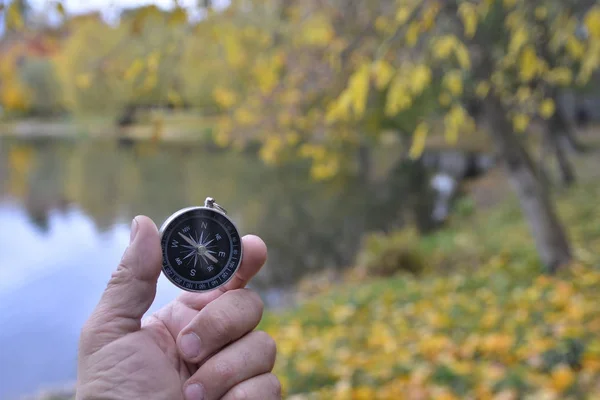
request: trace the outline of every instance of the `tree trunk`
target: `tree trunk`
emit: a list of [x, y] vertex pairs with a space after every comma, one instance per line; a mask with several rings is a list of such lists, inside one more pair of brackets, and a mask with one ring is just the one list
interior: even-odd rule
[[558, 96], [554, 94], [553, 99], [556, 105], [556, 110], [550, 121], [551, 129], [553, 129], [560, 145], [561, 139], [564, 140], [571, 150], [577, 153], [583, 153], [586, 147], [579, 142], [575, 128], [569, 122], [564, 114], [564, 111], [559, 107]]
[[546, 132], [547, 136], [557, 160], [559, 168], [561, 180], [564, 186], [568, 187], [575, 183], [576, 179], [574, 169], [563, 146], [560, 144], [560, 133], [556, 130], [554, 125], [550, 124]]
[[551, 273], [566, 265], [571, 259], [571, 251], [564, 228], [559, 221], [548, 193], [535, 171], [534, 165], [528, 153], [514, 133], [511, 125], [507, 119], [503, 104], [491, 94], [485, 101], [485, 112], [490, 126], [489, 132], [499, 152], [511, 182], [515, 190], [534, 239], [538, 253], [547, 271]]
[[372, 165], [371, 152], [369, 147], [367, 143], [360, 143], [357, 154], [358, 172], [359, 178], [365, 185], [369, 183], [372, 175]]

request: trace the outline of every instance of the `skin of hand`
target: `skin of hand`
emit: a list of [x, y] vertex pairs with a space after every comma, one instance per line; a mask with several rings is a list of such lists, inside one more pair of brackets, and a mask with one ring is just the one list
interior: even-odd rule
[[267, 251], [265, 244], [260, 238], [250, 235], [243, 237], [243, 260], [238, 272], [223, 288], [206, 293], [184, 293], [154, 314], [142, 319], [154, 300], [158, 278], [161, 272], [162, 254], [157, 227], [150, 218], [139, 216], [133, 220], [129, 245], [92, 314], [82, 328], [79, 345], [76, 400], [114, 400], [118, 399], [171, 400], [214, 400], [218, 399], [273, 400], [281, 399], [281, 385], [272, 372], [276, 355], [276, 345], [269, 335], [255, 329], [262, 317], [263, 304], [259, 296], [245, 287], [266, 261]]

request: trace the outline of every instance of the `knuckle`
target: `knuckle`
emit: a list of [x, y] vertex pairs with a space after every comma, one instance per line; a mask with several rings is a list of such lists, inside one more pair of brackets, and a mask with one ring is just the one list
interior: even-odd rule
[[112, 273], [110, 278], [107, 284], [107, 290], [111, 290], [111, 288], [120, 286], [130, 281], [133, 275], [130, 267], [129, 266], [128, 261], [124, 258], [118, 265], [116, 270]]
[[226, 383], [231, 382], [235, 377], [236, 373], [234, 367], [230, 363], [223, 361], [217, 361], [214, 365], [214, 372], [216, 377], [216, 381]]
[[221, 309], [214, 309], [209, 315], [207, 323], [211, 331], [215, 338], [222, 339], [226, 339], [230, 341], [232, 334], [231, 330], [233, 323], [232, 319], [226, 312]]

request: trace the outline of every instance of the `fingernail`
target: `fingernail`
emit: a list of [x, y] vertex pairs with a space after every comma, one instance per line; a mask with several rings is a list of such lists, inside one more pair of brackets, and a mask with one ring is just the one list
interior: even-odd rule
[[134, 241], [136, 234], [137, 236], [138, 228], [138, 224], [135, 218], [132, 221], [130, 235], [130, 244]]
[[180, 348], [186, 357], [193, 358], [197, 357], [200, 353], [201, 348], [200, 338], [194, 333], [189, 333], [184, 335], [183, 335], [181, 339]]
[[199, 384], [192, 384], [188, 386], [187, 386], [185, 390], [185, 396], [186, 400], [203, 400], [205, 396], [205, 394], [203, 386]]

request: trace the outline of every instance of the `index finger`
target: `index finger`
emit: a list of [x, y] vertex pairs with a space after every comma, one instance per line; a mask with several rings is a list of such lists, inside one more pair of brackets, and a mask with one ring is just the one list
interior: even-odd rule
[[204, 293], [200, 293], [184, 292], [174, 301], [162, 309], [157, 312], [154, 316], [163, 322], [174, 338], [178, 336], [181, 330], [188, 325], [201, 309], [228, 291], [245, 287], [250, 280], [258, 273], [266, 261], [267, 257], [267, 248], [263, 240], [257, 236], [253, 235], [247, 235], [242, 238], [243, 253], [241, 264], [238, 270], [226, 285], [218, 289]]

